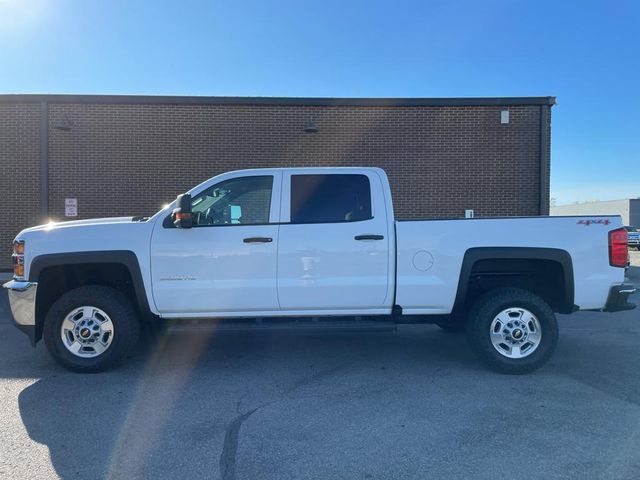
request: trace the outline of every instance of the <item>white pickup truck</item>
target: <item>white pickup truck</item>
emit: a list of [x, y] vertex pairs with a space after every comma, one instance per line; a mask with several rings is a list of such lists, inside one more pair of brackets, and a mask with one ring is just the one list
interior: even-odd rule
[[466, 331], [471, 347], [486, 364], [503, 373], [524, 373], [539, 367], [553, 354], [559, 334], [554, 312], [569, 313], [579, 310], [617, 311], [634, 308], [627, 298], [636, 289], [623, 283], [628, 260], [627, 235], [618, 216], [596, 217], [485, 218], [444, 220], [396, 220], [394, 216], [389, 185], [385, 172], [376, 168], [278, 168], [229, 172], [205, 181], [151, 217], [130, 217], [52, 223], [22, 230], [14, 241], [14, 279], [6, 284], [15, 324], [29, 336], [34, 346], [42, 337], [51, 355], [67, 368], [85, 372], [102, 370], [122, 360], [135, 346], [144, 327], [172, 322], [216, 319], [216, 328], [373, 328], [405, 323], [436, 323], [446, 330]]

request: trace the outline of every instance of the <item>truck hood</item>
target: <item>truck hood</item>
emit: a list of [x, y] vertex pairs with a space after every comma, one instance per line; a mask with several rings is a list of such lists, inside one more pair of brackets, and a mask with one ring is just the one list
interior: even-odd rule
[[149, 245], [155, 222], [147, 221], [141, 217], [119, 217], [61, 222], [54, 222], [29, 228], [22, 231], [17, 235], [16, 240], [25, 242], [25, 274], [30, 275], [31, 264], [38, 256], [70, 253], [127, 251], [132, 252], [136, 255], [140, 263], [149, 257]]
[[116, 224], [131, 223], [135, 217], [111, 217], [109, 218], [104, 218], [80, 220], [57, 222], [52, 222], [24, 229], [21, 233], [28, 233], [42, 231], [49, 231], [63, 228], [74, 227], [90, 226], [110, 224]]

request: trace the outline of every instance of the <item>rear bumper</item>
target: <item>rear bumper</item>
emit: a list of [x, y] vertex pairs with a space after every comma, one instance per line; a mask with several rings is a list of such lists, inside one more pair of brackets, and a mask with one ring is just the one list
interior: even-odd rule
[[603, 311], [608, 312], [613, 312], [629, 310], [636, 308], [636, 305], [628, 302], [628, 297], [637, 291], [636, 287], [630, 284], [623, 284], [611, 287], [607, 301]]
[[19, 329], [29, 336], [32, 345], [35, 345], [36, 332], [35, 309], [37, 286], [37, 282], [31, 282], [11, 280], [2, 286], [8, 290], [8, 296], [14, 323]]

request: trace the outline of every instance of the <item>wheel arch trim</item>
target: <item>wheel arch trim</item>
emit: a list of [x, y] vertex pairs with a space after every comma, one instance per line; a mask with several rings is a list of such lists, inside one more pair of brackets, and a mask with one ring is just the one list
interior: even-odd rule
[[565, 289], [563, 301], [559, 309], [560, 313], [571, 313], [577, 309], [574, 303], [575, 288], [572, 257], [566, 250], [551, 248], [523, 247], [479, 247], [469, 249], [465, 252], [460, 273], [453, 312], [460, 313], [464, 310], [473, 268], [476, 263], [483, 260], [508, 260], [512, 259], [553, 261], [559, 263], [562, 268]]
[[125, 250], [114, 250], [110, 251], [96, 251], [76, 252], [45, 254], [37, 256], [32, 260], [29, 271], [29, 281], [37, 282], [43, 270], [50, 267], [58, 267], [70, 265], [95, 264], [119, 264], [124, 266], [128, 271], [131, 277], [134, 289], [135, 298], [141, 313], [145, 318], [153, 315], [148, 300], [140, 266], [137, 256], [133, 251]]

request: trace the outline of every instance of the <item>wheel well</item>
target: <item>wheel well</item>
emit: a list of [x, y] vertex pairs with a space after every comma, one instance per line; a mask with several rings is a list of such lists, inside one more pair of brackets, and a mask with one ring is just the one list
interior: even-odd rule
[[36, 341], [41, 338], [44, 319], [52, 304], [65, 293], [75, 288], [86, 285], [98, 285], [107, 286], [118, 290], [126, 296], [140, 315], [140, 307], [136, 298], [135, 289], [131, 273], [126, 265], [119, 263], [82, 263], [74, 264], [51, 266], [43, 269], [38, 276], [38, 292], [36, 302]]
[[566, 273], [562, 264], [556, 260], [516, 258], [506, 258], [504, 259], [485, 259], [476, 261], [472, 267], [468, 282], [464, 303], [465, 310], [469, 308], [480, 295], [492, 289], [504, 287], [513, 287], [525, 289], [538, 295], [546, 301], [555, 312], [570, 313], [573, 308], [573, 301], [569, 300], [574, 292], [568, 292], [569, 287], [566, 280]]

